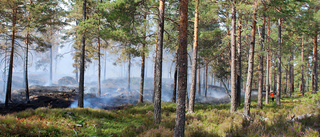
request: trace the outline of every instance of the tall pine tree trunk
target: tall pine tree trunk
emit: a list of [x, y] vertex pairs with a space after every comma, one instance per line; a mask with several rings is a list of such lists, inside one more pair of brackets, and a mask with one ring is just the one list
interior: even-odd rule
[[194, 31], [194, 41], [193, 46], [192, 63], [193, 63], [192, 66], [191, 83], [190, 96], [189, 107], [189, 111], [190, 113], [194, 113], [194, 106], [195, 100], [196, 86], [197, 80], [196, 82], [197, 74], [197, 61], [198, 43], [198, 32], [199, 14], [198, 10], [199, 0], [195, 0], [195, 14]]
[[232, 15], [231, 28], [231, 66], [230, 64], [231, 68], [231, 103], [230, 112], [233, 113], [237, 110], [237, 99], [236, 82], [236, 10], [235, 3], [236, 1], [234, 0], [232, 3], [232, 10], [231, 17]]
[[[309, 92], [309, 69], [310, 67], [309, 58], [307, 58], [307, 62], [306, 60], [307, 64], [306, 69], [306, 92]], [[309, 52], [307, 52], [307, 57], [309, 57]]]
[[24, 65], [25, 69], [24, 67], [25, 76], [24, 74], [25, 84], [26, 100], [27, 103], [30, 103], [29, 98], [29, 91], [28, 76], [28, 55], [29, 43], [28, 38], [29, 40], [29, 31], [26, 36], [26, 44], [25, 59], [25, 67]]
[[[145, 41], [142, 45], [142, 49], [141, 62], [141, 70], [140, 83], [139, 98], [138, 103], [143, 103], [144, 90], [144, 86], [145, 72], [145, 49], [146, 45]], [[146, 24], [147, 25], [145, 21], [143, 29], [144, 41], [146, 40], [146, 32], [147, 34], [146, 30], [147, 28]], [[144, 20], [146, 20], [147, 16], [147, 14], [145, 11], [143, 18], [144, 16]], [[145, 6], [145, 2], [144, 0], [144, 4]]]
[[12, 41], [11, 46], [10, 59], [8, 75], [7, 86], [7, 88], [5, 102], [5, 107], [9, 107], [8, 106], [9, 101], [11, 101], [11, 96], [12, 80], [13, 67], [14, 53], [14, 47], [15, 39], [16, 27], [16, 23], [17, 19], [16, 21], [17, 9], [15, 8], [17, 8], [15, 4], [14, 5], [15, 7], [13, 8], [12, 13]]
[[[261, 33], [260, 51], [259, 60], [259, 65], [258, 69], [259, 73], [258, 82], [258, 97], [257, 108], [262, 109], [263, 105], [263, 100], [262, 102], [263, 96], [263, 92], [262, 94], [263, 90], [263, 56], [262, 52], [264, 52], [264, 48], [265, 34], [265, 24], [266, 16], [267, 15], [263, 14], [263, 21]], [[265, 9], [266, 11], [266, 8]]]
[[[154, 103], [155, 93], [157, 86], [155, 83], [155, 82], [157, 79], [156, 74], [157, 76], [156, 72], [157, 74], [156, 63], [158, 54], [157, 56], [157, 54], [158, 44], [154, 45], [157, 47], [155, 47], [155, 51], [154, 66], [154, 77], [153, 92], [152, 99], [152, 103]], [[158, 41], [156, 38], [156, 43], [158, 43]]]
[[98, 97], [101, 97], [101, 57], [100, 50], [101, 52], [100, 47], [100, 36], [98, 39], [98, 51], [99, 49], [98, 56]]
[[317, 61], [317, 33], [316, 31], [313, 39], [314, 40], [313, 45], [313, 64], [312, 79], [312, 93], [315, 94], [316, 94], [317, 90], [318, 79], [317, 72], [317, 64], [318, 66]]
[[202, 87], [206, 98], [207, 96], [205, 90], [205, 74], [206, 72], [205, 67], [205, 63], [204, 66], [202, 76], [203, 76], [202, 79], [202, 84], [203, 82]]
[[242, 27], [241, 16], [242, 16], [239, 11], [238, 29], [238, 33], [237, 46], [238, 44], [237, 49], [238, 53], [237, 54], [237, 64], [236, 69], [237, 67], [236, 85], [236, 94], [237, 92], [236, 101], [236, 106], [239, 107], [241, 103], [241, 85], [242, 79], [241, 81], [242, 74], [241, 55], [242, 57], [241, 53], [242, 55], [241, 49], [242, 51], [241, 46], [241, 37]]
[[[277, 83], [277, 79], [276, 81], [277, 77], [277, 71], [275, 70], [273, 72], [273, 91], [274, 91], [278, 90], [276, 89]], [[276, 70], [277, 63], [276, 59], [277, 59], [276, 55], [275, 54], [274, 61], [274, 65], [273, 63], [274, 70], [275, 68]]]
[[[101, 54], [101, 50], [100, 47], [101, 49], [100, 40], [100, 36], [98, 36], [98, 93], [97, 93], [99, 98], [100, 96], [101, 98], [101, 55], [100, 52]], [[99, 25], [97, 26], [100, 26], [100, 18], [99, 21]], [[99, 28], [98, 29], [99, 31]]]
[[[286, 83], [283, 85], [286, 85], [284, 89], [284, 94], [286, 95], [288, 90], [289, 92], [291, 89], [290, 84], [291, 86], [291, 80], [290, 82], [291, 78], [291, 67], [290, 63], [289, 63], [288, 63], [286, 71]], [[291, 61], [291, 56], [289, 59], [289, 62]], [[288, 76], [289, 78], [289, 83], [288, 80]]]
[[[80, 72], [79, 89], [79, 94], [78, 103], [78, 107], [83, 108], [84, 106], [84, 80], [85, 64], [85, 37], [86, 39], [85, 33], [83, 33], [82, 40], [81, 54], [80, 61]], [[83, 21], [85, 24], [86, 16], [86, 0], [83, 0]]]
[[163, 45], [163, 41], [164, 23], [164, 18], [165, 0], [160, 0], [159, 3], [159, 9], [158, 24], [158, 28], [157, 49], [155, 67], [156, 72], [155, 75], [155, 79], [154, 83], [155, 87], [154, 94], [154, 111], [153, 118], [155, 123], [159, 124], [161, 120], [161, 95], [162, 77], [162, 60], [163, 54], [162, 56]]
[[[75, 65], [75, 79], [77, 84], [79, 84], [79, 66], [77, 65]], [[80, 21], [76, 20], [76, 26], [78, 26], [79, 22]], [[78, 50], [76, 47], [75, 49], [76, 53]], [[77, 40], [77, 36], [75, 36], [76, 38]]]
[[[101, 97], [101, 47], [100, 38], [100, 34], [98, 37], [98, 97]], [[99, 18], [98, 25], [98, 32], [99, 30], [100, 24], [101, 24], [100, 20], [100, 16]], [[102, 0], [100, 0], [100, 3], [102, 3]], [[98, 10], [99, 12], [99, 9]]]
[[245, 99], [244, 110], [244, 115], [247, 117], [251, 116], [250, 115], [251, 97], [252, 80], [253, 74], [254, 57], [255, 39], [256, 24], [257, 14], [257, 1], [255, 1], [255, 7], [253, 15], [252, 28], [252, 39], [250, 45], [249, 55], [248, 64], [248, 71], [246, 85]]
[[[52, 76], [53, 68], [53, 51], [52, 50], [53, 46], [51, 41], [50, 43], [51, 47], [50, 48], [50, 52], [49, 50], [50, 54], [50, 67], [49, 74], [50, 72], [49, 77], [49, 85], [51, 86], [52, 85], [53, 75]], [[51, 39], [53, 37], [50, 33]]]
[[188, 69], [187, 67], [188, 62], [187, 57], [188, 59], [187, 52], [187, 36], [188, 32], [187, 28], [188, 24], [188, 0], [180, 0], [180, 4], [179, 15], [180, 19], [179, 40], [179, 54], [178, 61], [179, 67], [178, 88], [178, 94], [176, 111], [176, 115], [174, 133], [174, 137], [184, 137], [185, 121], [185, 99], [187, 88], [187, 73]]
[[172, 102], [176, 103], [176, 99], [177, 87], [178, 71], [178, 49], [176, 52], [176, 60], [175, 65], [174, 80], [173, 91]]
[[305, 83], [304, 76], [304, 36], [302, 36], [302, 41], [301, 39], [302, 43], [301, 56], [302, 65], [301, 66], [301, 91], [303, 97], [304, 95], [305, 91], [305, 87], [304, 83], [305, 85], [304, 81]]
[[[30, 103], [29, 96], [29, 91], [28, 76], [28, 58], [29, 42], [29, 30], [27, 30], [26, 39], [25, 43], [26, 41], [25, 57], [24, 68], [25, 66], [24, 71], [25, 86], [26, 98], [26, 103]], [[27, 13], [27, 24], [28, 28], [25, 29], [29, 29], [30, 26], [28, 25], [30, 25], [29, 22], [30, 16], [29, 18], [29, 13]], [[29, 2], [32, 4], [32, 1]]]
[[[249, 33], [246, 33], [245, 38], [245, 45], [250, 45], [249, 40]], [[249, 57], [249, 49], [247, 46], [245, 50], [246, 50], [245, 56], [248, 61]], [[249, 26], [248, 19], [249, 18], [245, 18], [245, 22], [246, 26]], [[244, 90], [246, 86], [246, 81], [244, 81], [243, 84]], [[245, 69], [243, 70], [248, 70], [248, 65], [245, 65]]]
[[[268, 104], [269, 102], [269, 95], [270, 91], [271, 79], [272, 74], [271, 71], [271, 62], [270, 62], [272, 58], [270, 50], [271, 46], [270, 44], [267, 45], [267, 57], [266, 62], [267, 60], [266, 65], [267, 63], [266, 70], [266, 93], [265, 97], [266, 97], [265, 101], [267, 101], [264, 103]], [[270, 25], [270, 19], [268, 15], [268, 30], [267, 39], [268, 43], [270, 42], [270, 32], [271, 34]]]
[[277, 60], [277, 92], [276, 101], [277, 105], [279, 105], [280, 107], [281, 103], [280, 101], [281, 95], [281, 27], [282, 21], [281, 23], [281, 18], [279, 18], [278, 21], [278, 53], [277, 57], [278, 55]]

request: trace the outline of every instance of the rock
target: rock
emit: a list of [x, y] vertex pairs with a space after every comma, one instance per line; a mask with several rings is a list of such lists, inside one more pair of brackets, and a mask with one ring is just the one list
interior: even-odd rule
[[315, 115], [314, 113], [309, 113], [307, 114], [302, 115], [298, 116], [294, 116], [296, 115], [294, 113], [291, 117], [291, 121], [295, 121], [307, 118], [311, 117]]
[[58, 80], [58, 84], [61, 85], [71, 85], [76, 84], [76, 80], [72, 77], [68, 76], [64, 76], [66, 77], [63, 77]]

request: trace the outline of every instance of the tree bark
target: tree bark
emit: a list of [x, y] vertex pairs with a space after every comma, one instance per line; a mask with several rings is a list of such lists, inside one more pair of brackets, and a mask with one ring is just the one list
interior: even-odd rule
[[242, 51], [241, 46], [241, 37], [242, 27], [241, 16], [242, 16], [239, 12], [238, 28], [237, 45], [238, 45], [237, 50], [238, 50], [237, 57], [237, 64], [236, 69], [237, 67], [236, 86], [236, 91], [237, 95], [236, 100], [236, 106], [239, 107], [241, 103], [241, 85], [242, 79], [241, 81], [242, 73], [242, 69], [241, 60], [242, 56], [241, 53], [242, 55], [241, 49]]
[[28, 38], [29, 40], [29, 32], [27, 32], [26, 39], [26, 44], [25, 59], [25, 64], [24, 68], [25, 67], [24, 69], [25, 73], [24, 77], [25, 81], [25, 86], [26, 98], [26, 102], [29, 103], [30, 103], [29, 96], [29, 91], [28, 76], [28, 55], [29, 43]]
[[[274, 70], [273, 73], [273, 91], [276, 91], [277, 79], [276, 81], [277, 76], [276, 72], [277, 74], [276, 70]], [[274, 60], [274, 64], [273, 65], [274, 69], [276, 69], [277, 64], [276, 61], [277, 58], [275, 54]]]
[[257, 107], [258, 109], [262, 109], [263, 105], [263, 100], [262, 102], [263, 97], [263, 93], [262, 95], [263, 89], [263, 56], [262, 52], [264, 51], [265, 32], [266, 15], [264, 13], [263, 15], [263, 21], [261, 33], [260, 51], [259, 60], [259, 65], [258, 69], [259, 73], [258, 82], [258, 96]]
[[277, 65], [277, 96], [276, 101], [277, 105], [279, 105], [280, 107], [281, 103], [280, 101], [281, 95], [281, 22], [282, 24], [281, 19], [280, 17], [278, 20], [278, 26], [279, 24], [278, 29], [278, 55], [277, 62], [278, 60]]
[[[291, 82], [290, 80], [288, 84], [288, 75], [291, 79], [290, 73], [291, 69], [290, 67], [291, 67], [289, 63], [288, 63], [288, 64], [285, 70], [287, 70], [284, 72], [286, 72], [285, 76], [285, 80], [286, 80], [284, 84], [285, 85], [284, 90], [284, 94], [288, 93], [287, 92], [288, 86], [289, 84], [290, 86]], [[289, 62], [291, 61], [291, 56], [289, 59]]]
[[[294, 91], [295, 87], [294, 89], [294, 66], [292, 62], [291, 65], [291, 69], [292, 67], [291, 76], [291, 85], [290, 85], [292, 90], [290, 96], [291, 98], [291, 95]], [[293, 49], [291, 54], [292, 56], [292, 60], [294, 60], [294, 56]]]
[[[309, 92], [309, 69], [310, 67], [309, 58], [307, 58], [307, 62], [306, 71], [306, 92]], [[307, 52], [307, 57], [309, 57], [309, 52]]]
[[[140, 83], [139, 98], [138, 104], [139, 103], [143, 103], [143, 98], [144, 92], [143, 94], [144, 90], [144, 80], [145, 64], [145, 53], [144, 53], [145, 51], [144, 50], [141, 52], [143, 52], [141, 58], [141, 74], [140, 78], [141, 76]], [[144, 48], [145, 48], [145, 44], [143, 44], [143, 50]]]
[[[145, 71], [145, 50], [144, 50], [146, 46], [146, 45], [145, 41], [142, 45], [142, 49], [141, 62], [141, 74], [140, 78], [141, 76], [140, 83], [139, 98], [138, 104], [139, 103], [143, 103], [144, 87]], [[147, 27], [145, 22], [143, 29], [144, 41], [146, 40], [146, 33], [147, 33], [146, 31]], [[146, 20], [147, 16], [147, 14], [145, 11], [143, 18], [144, 16], [144, 20]], [[145, 2], [144, 0], [144, 4], [145, 6]]]
[[312, 79], [312, 93], [315, 94], [317, 93], [317, 83], [318, 85], [317, 81], [318, 83], [317, 72], [317, 64], [318, 66], [317, 61], [317, 33], [316, 31], [313, 39], [314, 40], [313, 43], [313, 64]]
[[[50, 67], [49, 74], [50, 72], [49, 77], [49, 84], [51, 87], [52, 83], [53, 75], [52, 77], [53, 65], [53, 51], [52, 50], [53, 46], [51, 40], [50, 42], [50, 47], [51, 45], [50, 49], [49, 53], [50, 51]], [[51, 33], [52, 33], [52, 30], [50, 30], [50, 37], [52, 38], [53, 37]]]
[[237, 110], [237, 99], [236, 82], [236, 63], [236, 28], [236, 8], [235, 6], [236, 0], [234, 0], [232, 3], [232, 12], [231, 31], [231, 65], [231, 103], [230, 112], [233, 113]]
[[[8, 75], [7, 86], [7, 88], [5, 102], [5, 107], [9, 107], [8, 106], [9, 101], [11, 101], [11, 96], [12, 80], [13, 65], [14, 55], [14, 47], [15, 39], [16, 27], [15, 29], [16, 25], [16, 19], [17, 11], [16, 7], [14, 7], [12, 11], [12, 39], [11, 48], [10, 59]], [[13, 5], [15, 6], [17, 5]]]
[[252, 30], [252, 39], [250, 45], [249, 55], [248, 64], [248, 71], [246, 85], [245, 99], [244, 110], [244, 115], [247, 117], [251, 116], [250, 115], [251, 96], [252, 81], [253, 73], [254, 57], [255, 39], [256, 24], [257, 14], [257, 1], [255, 1], [255, 7], [253, 15]]
[[[269, 100], [270, 86], [271, 82], [270, 71], [270, 65], [271, 67], [270, 62], [270, 45], [269, 43], [267, 46], [267, 54], [266, 65], [267, 63], [266, 68], [266, 90], [265, 99], [266, 97], [265, 102], [267, 104], [269, 104]], [[268, 31], [267, 38], [268, 44], [270, 41], [270, 19], [268, 16]]]
[[[158, 56], [157, 53], [157, 49], [158, 45], [157, 44], [155, 45], [156, 47], [155, 46], [155, 51], [154, 66], [154, 77], [153, 92], [152, 99], [152, 103], [154, 103], [155, 93], [155, 92], [157, 85], [155, 84], [156, 78], [157, 80], [156, 75], [157, 71], [156, 67], [156, 63], [157, 57]], [[158, 40], [156, 40], [156, 44], [157, 43], [158, 43]]]
[[[249, 33], [246, 33], [245, 38], [245, 45], [249, 45], [250, 44], [249, 41]], [[246, 47], [245, 51], [245, 53], [246, 51], [245, 56], [248, 61], [249, 57], [249, 48]], [[246, 26], [249, 26], [248, 19], [249, 18], [245, 18], [245, 22]], [[247, 81], [243, 82], [243, 86], [245, 89], [246, 85], [246, 82]], [[243, 70], [248, 70], [248, 65], [245, 65], [245, 69]]]
[[178, 72], [178, 49], [176, 52], [176, 60], [175, 65], [174, 80], [173, 91], [172, 102], [176, 103], [176, 96], [177, 90], [176, 92], [177, 88], [177, 84]]
[[[86, 39], [85, 33], [83, 33], [82, 40], [81, 54], [80, 61], [80, 73], [79, 90], [78, 107], [83, 108], [84, 106], [84, 80], [85, 64], [85, 37]], [[86, 16], [86, 0], [83, 0], [83, 21], [85, 24]]]
[[188, 67], [187, 69], [188, 64], [187, 47], [187, 36], [188, 32], [187, 28], [188, 24], [188, 0], [180, 0], [180, 4], [179, 15], [180, 19], [179, 40], [179, 55], [178, 59], [179, 69], [179, 75], [178, 82], [179, 86], [178, 91], [178, 95], [176, 111], [176, 118], [174, 132], [174, 136], [177, 137], [184, 137], [185, 121], [185, 99], [187, 87], [187, 73]]
[[301, 39], [302, 43], [301, 56], [302, 65], [301, 66], [301, 90], [302, 96], [304, 96], [305, 88], [305, 87], [304, 83], [305, 85], [304, 81], [305, 83], [304, 78], [304, 36], [302, 36], [302, 41]]
[[[98, 35], [98, 97], [101, 97], [101, 46], [100, 39], [100, 35]], [[97, 29], [98, 27], [98, 31], [99, 31], [100, 25], [101, 24], [100, 17], [99, 18], [98, 25]], [[102, 0], [100, 0], [100, 3], [102, 3]], [[98, 10], [99, 12], [99, 9]]]
[[[101, 55], [100, 52], [101, 54], [101, 50], [100, 47], [101, 49], [100, 40], [100, 36], [98, 36], [98, 94], [97, 92], [98, 97], [101, 97]], [[100, 18], [99, 21], [98, 29], [99, 31], [100, 22]]]
[[162, 60], [163, 54], [162, 56], [163, 45], [163, 41], [164, 23], [164, 14], [165, 4], [165, 0], [160, 0], [159, 5], [158, 27], [157, 49], [157, 55], [155, 64], [155, 68], [156, 72], [154, 84], [155, 84], [154, 99], [154, 111], [153, 118], [155, 123], [159, 124], [161, 120], [161, 95], [162, 77]]
[[198, 10], [199, 0], [195, 0], [195, 14], [194, 31], [194, 41], [193, 46], [192, 63], [193, 63], [192, 66], [191, 83], [190, 96], [189, 107], [189, 111], [190, 113], [194, 113], [194, 106], [195, 100], [196, 86], [197, 80], [196, 82], [197, 74], [197, 61], [198, 43], [198, 32], [199, 14]]

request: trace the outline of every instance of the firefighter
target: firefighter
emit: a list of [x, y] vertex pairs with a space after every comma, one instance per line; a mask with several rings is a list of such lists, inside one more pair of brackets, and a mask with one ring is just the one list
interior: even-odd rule
[[271, 97], [273, 103], [274, 101], [274, 95], [273, 91], [271, 91], [270, 95]]

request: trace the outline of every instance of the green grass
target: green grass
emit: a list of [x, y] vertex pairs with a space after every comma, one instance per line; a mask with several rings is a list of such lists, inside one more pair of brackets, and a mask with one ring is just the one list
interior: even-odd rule
[[[173, 136], [174, 132], [176, 104], [172, 103], [162, 103], [162, 121], [160, 125], [153, 124], [153, 108], [152, 104], [140, 104], [135, 106], [129, 105], [121, 110], [114, 110], [108, 111], [99, 109], [83, 108], [85, 109], [73, 108], [60, 109], [40, 108], [33, 110], [29, 109], [22, 112], [0, 116], [0, 136], [80, 136], [142, 136]], [[230, 114], [230, 104], [210, 105], [212, 104], [195, 104], [195, 114], [186, 113], [186, 119], [185, 136], [205, 137], [212, 136], [319, 136], [320, 122], [319, 111], [320, 113], [320, 94], [313, 95], [309, 93], [302, 97], [297, 93], [293, 98], [282, 98], [280, 107], [273, 102], [263, 106], [263, 109], [256, 109], [257, 101], [252, 99], [251, 108], [251, 119], [244, 119], [242, 115], [243, 107], [243, 103], [235, 114]], [[287, 119], [294, 114], [297, 116], [302, 115], [312, 113], [315, 115], [296, 121], [291, 121]]]

